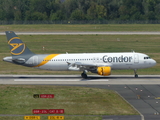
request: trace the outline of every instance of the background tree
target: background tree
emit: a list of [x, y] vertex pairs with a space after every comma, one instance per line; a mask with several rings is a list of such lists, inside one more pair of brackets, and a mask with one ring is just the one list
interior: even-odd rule
[[70, 19], [73, 20], [84, 20], [85, 19], [85, 15], [84, 14], [80, 9], [78, 9], [74, 10], [71, 14], [71, 15]]
[[18, 21], [47, 20], [160, 20], [160, 0], [0, 0], [0, 20], [7, 21]]

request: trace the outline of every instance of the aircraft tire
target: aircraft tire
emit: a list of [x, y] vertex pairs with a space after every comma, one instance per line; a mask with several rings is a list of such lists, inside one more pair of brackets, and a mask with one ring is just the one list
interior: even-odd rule
[[87, 78], [87, 74], [83, 73], [81, 74], [82, 78], [86, 79]]
[[138, 74], [135, 74], [135, 78], [138, 78]]

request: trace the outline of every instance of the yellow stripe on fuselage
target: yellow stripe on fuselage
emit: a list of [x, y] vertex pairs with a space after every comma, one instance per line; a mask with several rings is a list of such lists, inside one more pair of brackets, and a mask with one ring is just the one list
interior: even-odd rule
[[50, 60], [60, 54], [51, 54], [49, 55], [43, 59], [43, 61], [39, 64], [33, 67], [38, 67], [43, 65], [49, 62]]

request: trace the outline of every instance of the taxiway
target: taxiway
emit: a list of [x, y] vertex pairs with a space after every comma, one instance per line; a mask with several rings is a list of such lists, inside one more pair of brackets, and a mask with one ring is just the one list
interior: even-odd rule
[[100, 76], [96, 75], [91, 75], [86, 79], [81, 78], [81, 76], [79, 75], [0, 75], [0, 84], [42, 84], [57, 85], [55, 84], [63, 85], [67, 85], [71, 84], [78, 85], [109, 85], [107, 84], [116, 85], [151, 85], [155, 85], [160, 84], [160, 75], [139, 75], [139, 78], [134, 78], [134, 75], [113, 75], [105, 77]]
[[15, 84], [36, 85], [51, 85], [72, 86], [91, 87], [93, 88], [110, 89], [115, 91], [116, 92], [124, 99], [136, 109], [140, 114], [140, 116], [103, 116], [103, 120], [122, 120], [120, 119], [127, 120], [155, 120], [159, 120], [160, 116], [160, 75], [139, 75], [139, 78], [134, 78], [133, 75], [112, 75], [108, 77], [103, 77], [96, 75], [91, 75], [86, 79], [81, 78], [80, 75], [0, 75], [0, 83], [1, 85], [6, 84]]
[[[156, 31], [158, 32], [155, 31], [155, 32], [148, 31], [150, 32], [140, 31], [137, 32], [133, 31], [121, 31], [117, 32], [113, 31], [109, 32], [102, 32], [104, 31], [98, 32], [89, 32], [91, 31], [82, 32], [78, 31], [80, 32], [75, 32], [71, 31], [73, 32], [16, 32], [17, 35], [160, 35], [160, 32]], [[0, 35], [5, 35], [5, 32], [0, 32]]]

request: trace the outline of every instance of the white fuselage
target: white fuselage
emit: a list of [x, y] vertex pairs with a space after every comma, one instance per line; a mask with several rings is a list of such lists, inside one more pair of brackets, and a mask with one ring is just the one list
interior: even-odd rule
[[[77, 66], [96, 67], [103, 66], [110, 66], [112, 70], [117, 69], [139, 69], [151, 67], [155, 65], [156, 63], [156, 61], [152, 59], [145, 54], [139, 53], [132, 52], [128, 53], [91, 53], [73, 54], [58, 54], [52, 58], [50, 57], [47, 58], [46, 56], [43, 60], [43, 61], [47, 61], [45, 63], [34, 67], [41, 69], [59, 71], [74, 70], [78, 70], [82, 71], [85, 69], [76, 69]], [[33, 59], [34, 57], [34, 62], [38, 62], [39, 56], [37, 55], [30, 59]], [[36, 56], [36, 60], [35, 58]], [[82, 67], [78, 67], [80, 68]]]

